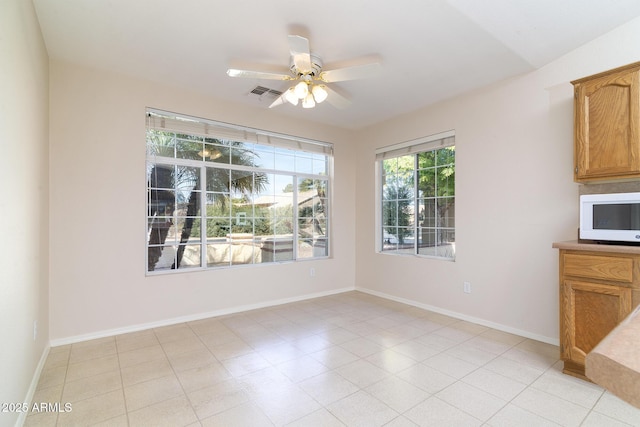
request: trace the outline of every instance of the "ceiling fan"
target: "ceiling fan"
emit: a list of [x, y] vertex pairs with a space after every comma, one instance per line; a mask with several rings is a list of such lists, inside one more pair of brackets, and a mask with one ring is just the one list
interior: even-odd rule
[[297, 105], [300, 101], [303, 108], [311, 108], [325, 100], [337, 108], [344, 108], [349, 105], [350, 101], [330, 88], [327, 84], [337, 82], [358, 79], [368, 77], [376, 73], [380, 67], [380, 63], [372, 63], [330, 70], [323, 70], [323, 64], [320, 57], [310, 52], [308, 39], [297, 35], [288, 35], [288, 41], [291, 52], [289, 74], [235, 69], [228, 69], [227, 74], [232, 77], [238, 77], [277, 80], [297, 82], [281, 94], [269, 107], [270, 108], [287, 103]]

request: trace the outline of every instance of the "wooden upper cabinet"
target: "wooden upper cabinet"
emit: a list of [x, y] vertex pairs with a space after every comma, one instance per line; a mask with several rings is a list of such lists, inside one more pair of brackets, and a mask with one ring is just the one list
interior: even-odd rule
[[571, 82], [575, 92], [574, 115], [574, 179], [578, 182], [640, 178], [640, 62]]

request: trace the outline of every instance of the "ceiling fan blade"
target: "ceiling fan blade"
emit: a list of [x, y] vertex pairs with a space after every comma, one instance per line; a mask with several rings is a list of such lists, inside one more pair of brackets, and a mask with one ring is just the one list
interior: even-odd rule
[[254, 71], [234, 69], [228, 69], [227, 74], [231, 77], [253, 78], [258, 79], [281, 80], [292, 80], [291, 76], [286, 74]]
[[351, 101], [344, 97], [334, 90], [328, 87], [324, 87], [328, 95], [325, 102], [328, 102], [335, 107], [339, 109], [343, 109], [347, 107], [351, 104]]
[[275, 100], [270, 104], [268, 108], [271, 108], [287, 103], [286, 97], [285, 96], [286, 92], [281, 95]]
[[312, 71], [309, 41], [303, 37], [295, 35], [289, 35], [288, 37], [291, 55], [293, 59], [293, 62], [298, 70], [302, 73], [306, 73]]
[[370, 77], [378, 73], [380, 67], [380, 63], [371, 63], [369, 64], [361, 65], [331, 70], [323, 71], [320, 75], [320, 80], [328, 83], [358, 79]]

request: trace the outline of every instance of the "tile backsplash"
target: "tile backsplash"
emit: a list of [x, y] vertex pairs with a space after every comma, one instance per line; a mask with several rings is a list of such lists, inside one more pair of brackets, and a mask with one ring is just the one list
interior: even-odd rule
[[592, 194], [624, 193], [631, 192], [640, 192], [640, 181], [631, 181], [629, 182], [599, 183], [593, 184], [584, 184], [579, 186], [579, 195]]

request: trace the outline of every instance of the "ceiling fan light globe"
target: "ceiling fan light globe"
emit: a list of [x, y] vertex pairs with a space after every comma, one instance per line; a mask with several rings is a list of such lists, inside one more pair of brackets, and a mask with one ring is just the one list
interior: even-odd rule
[[322, 103], [328, 96], [328, 94], [324, 86], [325, 85], [317, 85], [312, 87], [312, 93], [316, 103]]
[[309, 93], [308, 85], [306, 82], [302, 81], [295, 86], [294, 90], [295, 94], [299, 99], [303, 99], [306, 98]]
[[304, 99], [302, 105], [303, 108], [311, 108], [315, 107], [316, 102], [314, 100], [313, 94], [309, 93], [308, 94]]
[[294, 87], [291, 87], [286, 91], [285, 96], [286, 101], [294, 105], [297, 105], [299, 99], [295, 92]]

